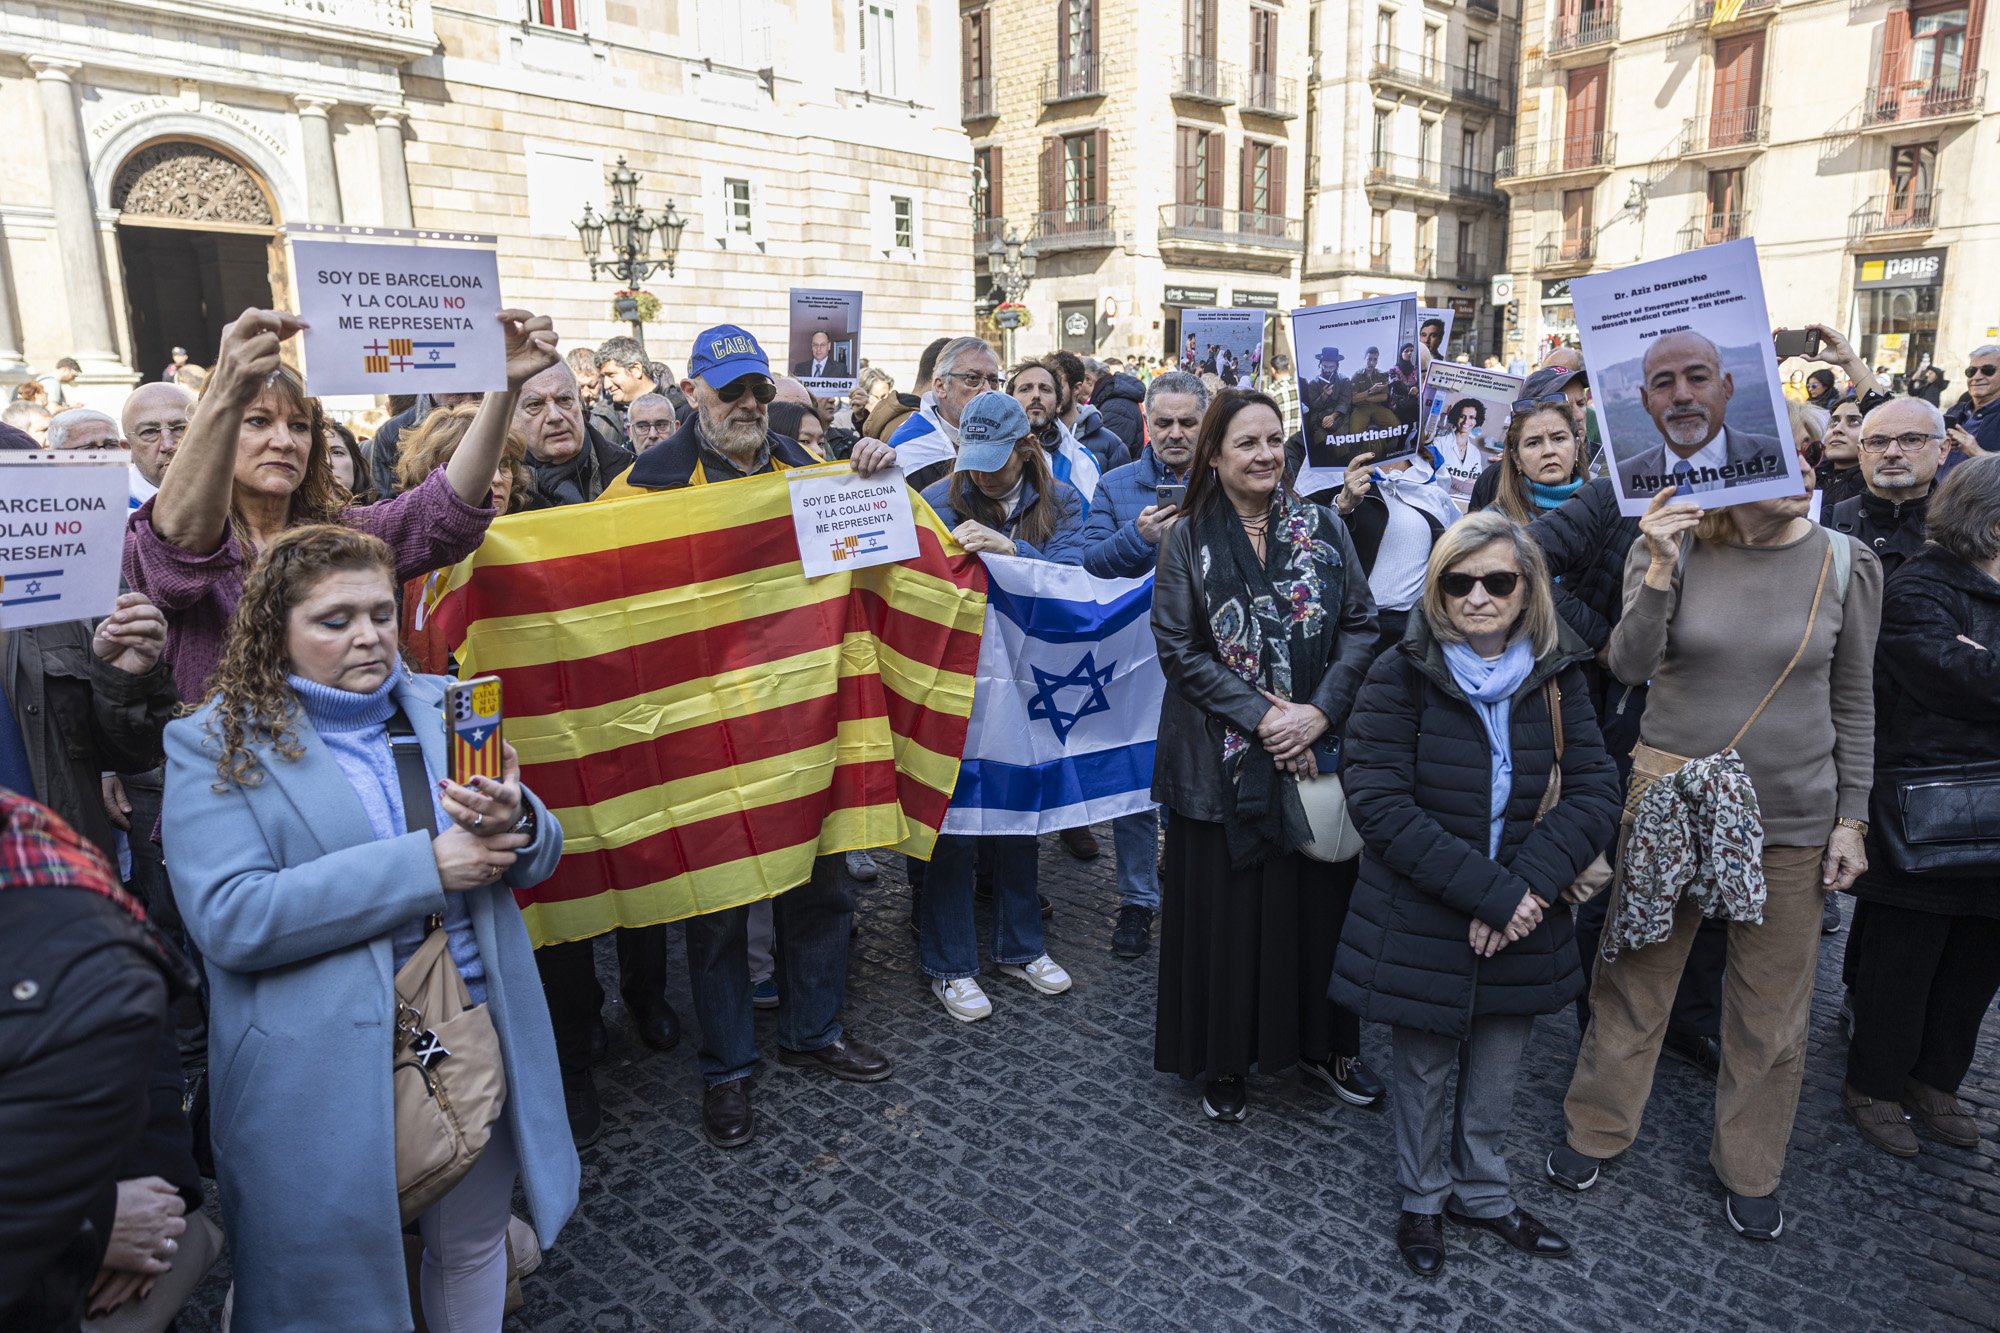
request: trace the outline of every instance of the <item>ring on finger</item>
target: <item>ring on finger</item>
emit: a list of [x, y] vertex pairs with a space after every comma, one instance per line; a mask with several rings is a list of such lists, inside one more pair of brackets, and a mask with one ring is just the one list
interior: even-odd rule
[[483, 814], [475, 814], [471, 822], [474, 828], [480, 827], [483, 823]]

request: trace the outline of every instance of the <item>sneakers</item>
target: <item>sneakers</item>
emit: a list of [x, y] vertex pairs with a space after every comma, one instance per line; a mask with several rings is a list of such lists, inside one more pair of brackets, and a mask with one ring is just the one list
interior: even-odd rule
[[1301, 1060], [1300, 1069], [1305, 1076], [1320, 1083], [1349, 1104], [1362, 1107], [1374, 1106], [1386, 1096], [1386, 1086], [1358, 1059], [1334, 1055], [1322, 1060]]
[[1244, 1077], [1237, 1076], [1210, 1081], [1205, 1085], [1201, 1108], [1205, 1116], [1212, 1120], [1223, 1123], [1239, 1123], [1247, 1115], [1247, 1098]]
[[1898, 1158], [1912, 1158], [1918, 1155], [1920, 1148], [1915, 1134], [1908, 1122], [1902, 1106], [1898, 1102], [1878, 1100], [1863, 1094], [1845, 1083], [1841, 1090], [1841, 1102], [1843, 1109], [1863, 1138], [1872, 1145]]
[[871, 854], [867, 851], [850, 851], [844, 854], [844, 865], [848, 875], [858, 881], [871, 882], [877, 878], [878, 868]]
[[1576, 1151], [1563, 1142], [1552, 1149], [1545, 1163], [1545, 1174], [1552, 1183], [1574, 1192], [1581, 1192], [1590, 1188], [1598, 1181], [1602, 1161]]
[[1026, 964], [997, 964], [998, 970], [1004, 974], [1025, 980], [1036, 990], [1045, 995], [1055, 995], [1067, 991], [1072, 986], [1072, 977], [1046, 953]]
[[1903, 1101], [1929, 1132], [1950, 1145], [1968, 1149], [1978, 1147], [1980, 1140], [1977, 1123], [1967, 1108], [1953, 1095], [1920, 1083], [1912, 1079], [1906, 1079]]
[[778, 1008], [780, 1004], [780, 997], [774, 977], [768, 977], [753, 983], [751, 991], [751, 1003], [756, 1010], [770, 1010]]
[[1137, 905], [1121, 906], [1111, 940], [1111, 949], [1115, 956], [1127, 959], [1137, 959], [1147, 953], [1154, 916], [1152, 909]]
[[987, 1018], [992, 1014], [992, 1005], [976, 979], [967, 977], [950, 981], [931, 978], [931, 989], [949, 1015], [962, 1022], [971, 1023]]
[[1732, 1229], [1739, 1235], [1753, 1241], [1774, 1242], [1781, 1236], [1784, 1226], [1783, 1210], [1774, 1195], [1752, 1198], [1731, 1193], [1726, 1194], [1725, 1216]]
[[1821, 932], [1823, 936], [1830, 936], [1838, 933], [1842, 927], [1843, 922], [1837, 893], [1828, 893], [1824, 895], [1822, 914]]

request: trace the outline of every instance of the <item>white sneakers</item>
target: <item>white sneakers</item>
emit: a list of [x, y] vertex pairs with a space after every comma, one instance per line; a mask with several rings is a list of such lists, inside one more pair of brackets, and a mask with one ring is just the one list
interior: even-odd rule
[[[953, 1018], [969, 1023], [990, 1017], [993, 1006], [975, 977], [948, 981], [932, 978], [930, 982], [932, 991]], [[1046, 953], [1027, 964], [997, 964], [998, 971], [1023, 980], [1043, 995], [1059, 995], [1072, 987], [1072, 977]]]

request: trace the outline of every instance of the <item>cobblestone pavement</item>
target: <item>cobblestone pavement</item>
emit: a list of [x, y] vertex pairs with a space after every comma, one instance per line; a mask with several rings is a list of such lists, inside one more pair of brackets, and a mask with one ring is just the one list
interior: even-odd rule
[[[507, 1329], [617, 1333], [627, 1330], [1204, 1330], [1920, 1330], [2000, 1327], [2000, 1020], [1990, 1020], [1966, 1095], [1988, 1139], [1971, 1153], [1924, 1138], [1920, 1157], [1902, 1163], [1863, 1145], [1838, 1109], [1844, 1045], [1835, 1017], [1842, 934], [1824, 947], [1802, 1105], [1785, 1176], [1786, 1234], [1777, 1245], [1752, 1245], [1728, 1231], [1706, 1155], [1713, 1086], [1691, 1067], [1663, 1060], [1641, 1140], [1587, 1195], [1571, 1196], [1540, 1180], [1539, 1164], [1558, 1127], [1577, 1034], [1567, 1014], [1538, 1023], [1516, 1107], [1511, 1154], [1520, 1202], [1577, 1242], [1569, 1262], [1530, 1261], [1489, 1236], [1453, 1231], [1448, 1272], [1432, 1283], [1409, 1276], [1394, 1250], [1393, 1146], [1385, 1116], [1339, 1104], [1288, 1074], [1251, 1080], [1251, 1116], [1236, 1127], [1205, 1122], [1192, 1089], [1150, 1067], [1157, 955], [1126, 963], [1107, 952], [1115, 899], [1109, 829], [1098, 829], [1104, 857], [1085, 865], [1045, 839], [1042, 887], [1057, 905], [1048, 948], [1076, 977], [1072, 992], [1048, 999], [988, 970], [994, 1016], [969, 1027], [947, 1017], [918, 977], [899, 862], [863, 893], [846, 1016], [851, 1029], [895, 1057], [892, 1080], [860, 1087], [776, 1065], [769, 1016], [758, 1020], [765, 1063], [754, 1084], [757, 1138], [729, 1153], [702, 1139], [692, 1042], [654, 1054], [620, 1027], [598, 1079], [609, 1122], [602, 1140], [583, 1155], [582, 1203]], [[181, 1327], [210, 1330], [225, 1282], [219, 1271]], [[1388, 1067], [1385, 1034], [1368, 1030], [1364, 1053], [1378, 1071]], [[678, 952], [676, 1002], [692, 1024]]]

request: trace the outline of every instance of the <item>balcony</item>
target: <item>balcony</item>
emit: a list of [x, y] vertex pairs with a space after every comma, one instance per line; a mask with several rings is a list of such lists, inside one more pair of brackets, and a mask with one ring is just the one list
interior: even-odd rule
[[1173, 88], [1173, 96], [1177, 99], [1215, 106], [1225, 106], [1235, 103], [1233, 69], [1212, 58], [1185, 53], [1180, 59]]
[[1003, 238], [1007, 227], [1006, 218], [989, 217], [974, 219], [973, 243], [975, 256], [982, 255], [987, 247], [995, 240]]
[[1982, 114], [1986, 87], [1986, 72], [1982, 70], [1961, 78], [1954, 83], [1936, 87], [1927, 80], [1914, 80], [1898, 84], [1871, 87], [1860, 108], [1860, 127], [1863, 132], [1893, 130], [1920, 123], [1976, 120]]
[[1494, 173], [1461, 166], [1450, 169], [1450, 192], [1455, 201], [1468, 201], [1480, 203], [1495, 208], [1505, 201], [1496, 186]]
[[1567, 269], [1584, 269], [1589, 267], [1594, 258], [1596, 227], [1566, 229], [1560, 234], [1545, 238], [1535, 249], [1535, 265], [1538, 270]]
[[1455, 66], [1452, 71], [1452, 95], [1458, 101], [1497, 110], [1504, 105], [1507, 86], [1497, 75], [1492, 75], [1464, 66]]
[[1032, 238], [1043, 256], [1060, 251], [1114, 248], [1118, 243], [1113, 217], [1113, 206], [1106, 204], [1081, 204], [1035, 213]]
[[1444, 168], [1436, 162], [1386, 153], [1376, 153], [1370, 158], [1364, 183], [1369, 190], [1383, 193], [1447, 197]]
[[1545, 58], [1554, 62], [1593, 51], [1598, 47], [1615, 43], [1619, 34], [1615, 4], [1603, 3], [1582, 13], [1571, 15], [1558, 14], [1551, 17], [1544, 49]]
[[[1288, 271], [1293, 260], [1305, 250], [1302, 222], [1272, 214], [1222, 209], [1195, 204], [1161, 205], [1159, 237], [1162, 256], [1172, 263], [1184, 258], [1211, 257], [1215, 250], [1229, 251], [1240, 265], [1274, 271]], [[1200, 257], [1192, 252], [1210, 252]]]
[[1425, 96], [1443, 99], [1449, 96], [1450, 84], [1447, 65], [1441, 60], [1425, 57], [1387, 45], [1377, 45], [1370, 70], [1370, 82], [1385, 87], [1398, 88]]
[[1748, 211], [1714, 212], [1704, 210], [1699, 212], [1677, 233], [1678, 247], [1681, 252], [1687, 252], [1707, 246], [1742, 239], [1749, 235], [1750, 215]]
[[1852, 247], [1880, 240], [1904, 242], [1933, 228], [1938, 191], [1903, 191], [1873, 197], [1849, 215], [1848, 244]]
[[1386, 246], [1370, 249], [1368, 267], [1370, 272], [1383, 275], [1388, 275], [1394, 272], [1392, 248]]
[[1503, 148], [1496, 163], [1496, 181], [1513, 182], [1571, 177], [1603, 177], [1612, 169], [1616, 146], [1615, 133], [1602, 130], [1565, 137], [1546, 144], [1530, 143]]
[[1042, 101], [1045, 106], [1102, 96], [1098, 58], [1093, 54], [1066, 58], [1055, 63], [1045, 71], [1042, 87]]
[[1367, 270], [1373, 274], [1405, 278], [1426, 279], [1436, 276], [1436, 258], [1434, 252], [1427, 250], [1416, 251], [1414, 265], [1401, 265], [1396, 262], [1394, 247], [1390, 246], [1372, 247], [1368, 254]]
[[1460, 283], [1484, 283], [1491, 275], [1493, 270], [1489, 263], [1481, 256], [1467, 252], [1454, 255], [1450, 267], [1450, 276]]
[[1275, 119], [1294, 119], [1299, 114], [1298, 87], [1296, 80], [1278, 76], [1262, 71], [1253, 71], [1246, 75], [1241, 110], [1245, 113], [1251, 113]]
[[1729, 156], [1746, 156], [1761, 151], [1769, 142], [1771, 107], [1753, 106], [1733, 109], [1716, 115], [1688, 118], [1683, 123], [1680, 151], [1683, 158], [1702, 159]]
[[965, 81], [962, 85], [961, 121], [967, 123], [990, 118], [997, 115], [994, 80], [990, 78]]
[[[1739, 24], [1748, 24], [1769, 18], [1778, 5], [1778, 0], [1743, 0], [1734, 18], [1723, 21], [1722, 27], [1726, 29]], [[1693, 0], [1689, 24], [1706, 28], [1713, 25], [1715, 12], [1718, 7], [1718, 0]]]

